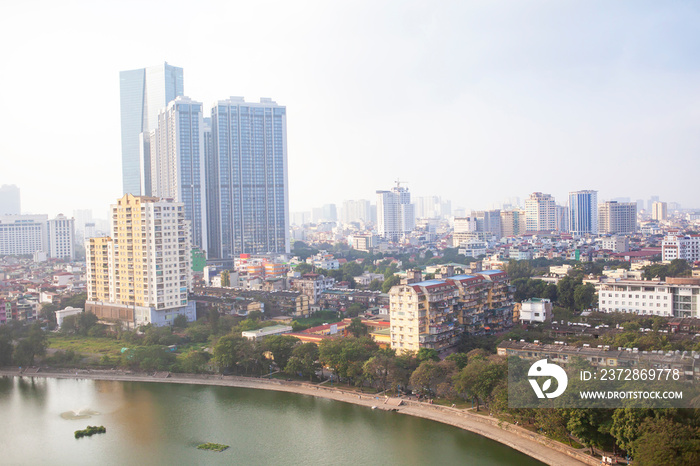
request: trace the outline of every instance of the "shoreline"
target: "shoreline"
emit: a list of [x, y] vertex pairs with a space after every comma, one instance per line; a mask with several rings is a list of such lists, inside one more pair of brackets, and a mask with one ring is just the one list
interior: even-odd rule
[[[577, 450], [521, 427], [492, 418], [475, 414], [464, 410], [403, 399], [400, 406], [394, 403], [385, 403], [386, 398], [368, 394], [354, 393], [345, 390], [302, 382], [291, 382], [275, 379], [267, 379], [237, 376], [227, 376], [200, 374], [157, 373], [153, 375], [104, 370], [81, 370], [66, 372], [28, 369], [21, 372], [17, 370], [0, 370], [0, 376], [19, 377], [34, 377], [64, 379], [83, 379], [128, 382], [144, 382], [207, 385], [280, 391], [323, 398], [384, 410], [395, 410], [401, 414], [419, 417], [454, 426], [496, 441], [549, 465], [599, 465], [600, 461]], [[398, 398], [388, 398], [395, 402]]]

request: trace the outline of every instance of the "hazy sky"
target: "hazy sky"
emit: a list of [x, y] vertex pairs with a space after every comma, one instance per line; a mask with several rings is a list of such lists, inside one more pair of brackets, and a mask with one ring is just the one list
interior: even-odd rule
[[0, 118], [0, 182], [20, 185], [24, 212], [57, 214], [90, 207], [100, 218], [122, 192], [118, 71], [166, 62], [184, 68], [185, 95], [204, 103], [207, 114], [213, 101], [237, 94], [252, 102], [267, 96], [287, 107], [290, 208], [293, 212], [347, 199], [375, 199], [375, 190], [390, 188], [396, 178], [406, 181], [414, 196], [437, 195], [453, 201], [453, 207], [482, 208], [509, 197], [525, 198], [532, 191], [550, 192], [563, 205], [569, 190], [597, 189], [601, 200], [615, 197], [648, 198], [651, 194], [687, 207], [700, 206], [700, 4], [696, 2], [592, 1], [289, 1], [34, 1], [4, 2], [0, 16], [2, 114]]

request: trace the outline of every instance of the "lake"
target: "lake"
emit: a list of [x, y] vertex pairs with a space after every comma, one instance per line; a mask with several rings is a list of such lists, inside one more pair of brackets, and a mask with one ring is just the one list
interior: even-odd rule
[[[292, 465], [328, 464], [339, 465], [429, 465], [539, 465], [543, 464], [517, 451], [491, 440], [454, 427], [423, 419], [310, 396], [271, 391], [226, 387], [160, 383], [5, 377], [0, 377], [0, 460], [1, 464], [102, 465], [189, 465], [193, 464]], [[74, 439], [74, 432], [89, 425], [106, 427], [107, 433], [79, 439]], [[198, 450], [197, 445], [207, 442], [229, 445], [229, 449], [221, 453]]]

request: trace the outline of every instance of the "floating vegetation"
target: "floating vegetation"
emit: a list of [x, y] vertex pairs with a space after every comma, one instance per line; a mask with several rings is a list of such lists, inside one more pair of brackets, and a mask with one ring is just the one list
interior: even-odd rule
[[106, 428], [103, 426], [89, 426], [83, 430], [79, 430], [75, 431], [75, 438], [78, 439], [87, 436], [91, 436], [100, 433], [106, 433]]
[[221, 444], [213, 443], [205, 443], [197, 446], [198, 449], [221, 452], [229, 448], [229, 447], [230, 446]]

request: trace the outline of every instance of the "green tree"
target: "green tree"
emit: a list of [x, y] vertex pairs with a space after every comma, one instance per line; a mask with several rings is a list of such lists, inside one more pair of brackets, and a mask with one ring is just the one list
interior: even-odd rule
[[351, 322], [348, 327], [348, 331], [354, 335], [357, 338], [361, 337], [368, 334], [368, 327], [364, 324], [362, 322], [361, 318], [356, 317], [351, 320]]
[[289, 374], [298, 374], [304, 377], [308, 377], [311, 382], [316, 373], [321, 367], [320, 363], [318, 362], [319, 356], [319, 349], [317, 344], [311, 342], [296, 346], [293, 350], [292, 354], [285, 368], [285, 372]]
[[445, 360], [439, 362], [429, 359], [422, 362], [410, 377], [410, 382], [411, 386], [418, 390], [423, 394], [427, 396], [449, 396], [452, 392], [452, 378], [457, 372], [456, 366], [454, 362]]
[[571, 310], [575, 309], [575, 299], [574, 297], [575, 289], [578, 285], [582, 284], [582, 280], [579, 278], [574, 278], [570, 276], [563, 277], [558, 283], [557, 286], [558, 301], [561, 306]]
[[213, 352], [214, 360], [222, 372], [226, 370], [235, 368], [237, 373], [242, 366], [247, 374], [262, 362], [262, 356], [259, 347], [255, 341], [236, 335], [227, 335], [220, 338], [214, 348]]
[[12, 343], [12, 337], [8, 331], [3, 331], [4, 327], [0, 327], [0, 366], [7, 366], [12, 363], [12, 359], [14, 347]]
[[611, 424], [612, 414], [611, 410], [601, 409], [583, 409], [577, 408], [569, 411], [569, 418], [567, 424], [567, 429], [584, 445], [591, 449], [591, 454], [594, 454], [594, 448], [603, 448], [603, 446], [613, 440], [609, 433]]
[[644, 466], [659, 465], [671, 465], [692, 466], [700, 464], [700, 428], [679, 423], [671, 419], [664, 417], [656, 418], [652, 417], [644, 420], [639, 428], [639, 437], [632, 442], [632, 450], [636, 465]]
[[378, 351], [376, 355], [373, 356], [364, 363], [363, 370], [366, 378], [372, 383], [376, 383], [378, 388], [381, 388], [382, 391], [386, 391], [388, 387], [389, 379], [391, 372], [395, 365], [396, 361], [395, 351], [390, 349], [384, 349]]
[[292, 354], [295, 347], [299, 342], [298, 338], [292, 336], [282, 335], [274, 335], [264, 338], [262, 345], [263, 351], [268, 351], [272, 354], [275, 364], [282, 370], [284, 370]]
[[391, 289], [392, 287], [400, 284], [400, 277], [392, 274], [383, 282], [381, 290], [384, 293], [388, 293]]
[[182, 314], [180, 314], [175, 317], [173, 321], [173, 327], [176, 328], [183, 329], [187, 327], [188, 321], [186, 316]]
[[177, 361], [180, 369], [184, 372], [189, 373], [197, 373], [205, 371], [205, 366], [211, 357], [210, 354], [204, 351], [193, 349], [179, 356]]
[[371, 291], [380, 291], [382, 288], [383, 281], [378, 279], [375, 279], [370, 282], [368, 289]]
[[48, 345], [45, 333], [41, 328], [41, 323], [35, 322], [30, 327], [27, 336], [20, 340], [14, 351], [15, 364], [22, 366], [30, 366], [34, 365], [36, 355], [37, 356], [42, 356], [46, 354], [46, 349]]
[[436, 362], [440, 360], [438, 353], [435, 349], [428, 348], [420, 348], [417, 354], [417, 359], [421, 362], [431, 360]]
[[595, 296], [596, 293], [594, 285], [589, 283], [576, 286], [574, 293], [574, 305], [576, 310], [582, 311], [591, 307], [596, 301]]
[[221, 286], [224, 287], [230, 287], [231, 285], [230, 276], [230, 272], [229, 270], [225, 270], [221, 272]]

